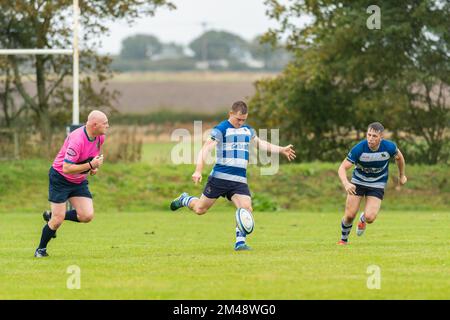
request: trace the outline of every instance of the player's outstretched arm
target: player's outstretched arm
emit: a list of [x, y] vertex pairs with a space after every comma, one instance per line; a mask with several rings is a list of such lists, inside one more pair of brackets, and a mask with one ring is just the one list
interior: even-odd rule
[[346, 173], [353, 165], [353, 163], [346, 159], [344, 159], [340, 166], [338, 170], [338, 174], [342, 184], [348, 194], [355, 195], [356, 193], [356, 186], [348, 181], [347, 175]]
[[407, 178], [405, 174], [405, 160], [403, 154], [402, 154], [399, 149], [395, 157], [395, 160], [398, 167], [399, 173], [399, 181], [400, 185], [404, 185], [407, 181]]
[[258, 147], [263, 150], [266, 151], [283, 154], [289, 161], [294, 160], [296, 157], [295, 151], [292, 144], [288, 144], [290, 145], [284, 147], [272, 144], [267, 141], [263, 140], [258, 137], [254, 137], [255, 141], [256, 142]]
[[193, 180], [195, 184], [201, 182], [202, 178], [202, 172], [204, 164], [205, 161], [210, 152], [216, 147], [217, 143], [218, 142], [212, 139], [208, 139], [204, 144], [198, 155], [197, 159], [195, 172], [192, 175], [192, 180]]

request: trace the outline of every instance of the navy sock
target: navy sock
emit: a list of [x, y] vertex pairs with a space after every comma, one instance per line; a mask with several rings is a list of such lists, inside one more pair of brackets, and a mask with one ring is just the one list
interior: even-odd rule
[[78, 217], [77, 219], [77, 214], [76, 210], [69, 210], [71, 211], [66, 211], [65, 216], [65, 220], [71, 220], [69, 221], [79, 222]]
[[352, 228], [352, 223], [348, 224], [345, 223], [343, 219], [341, 222], [341, 228], [342, 232], [341, 233], [342, 235], [341, 240], [347, 242], [348, 242], [348, 238], [351, 230]]
[[46, 224], [43, 229], [42, 232], [41, 241], [40, 239], [39, 249], [46, 248], [48, 243], [56, 232], [56, 230], [53, 230]]

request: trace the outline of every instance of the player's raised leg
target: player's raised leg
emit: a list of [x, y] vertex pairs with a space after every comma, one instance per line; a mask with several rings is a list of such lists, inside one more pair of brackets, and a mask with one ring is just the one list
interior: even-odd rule
[[367, 224], [370, 224], [374, 222], [377, 216], [381, 206], [382, 199], [379, 198], [374, 196], [367, 196], [366, 198], [366, 202], [364, 211], [360, 216], [358, 223], [357, 230], [357, 235], [360, 236], [363, 234], [367, 226]]
[[[92, 220], [94, 212], [92, 196], [89, 190], [86, 185], [82, 185], [80, 189], [76, 191], [76, 195], [73, 195], [68, 199], [72, 205], [74, 209], [66, 211], [64, 220], [67, 220], [75, 222], [88, 222]], [[46, 211], [42, 214], [45, 221], [49, 221], [52, 216], [52, 211]]]
[[[251, 197], [247, 195], [238, 194], [234, 194], [231, 198], [231, 200], [237, 209], [241, 208], [245, 209], [250, 212], [253, 212], [252, 205]], [[236, 235], [235, 250], [238, 251], [247, 250], [251, 250], [251, 249], [246, 243], [246, 234], [239, 230], [239, 229], [236, 225]]]
[[42, 231], [41, 238], [39, 245], [35, 252], [34, 256], [39, 258], [48, 256], [46, 249], [48, 243], [55, 234], [57, 229], [60, 227], [63, 222], [65, 217], [66, 205], [65, 203], [51, 203], [51, 207], [52, 215], [51, 219], [45, 225]]
[[186, 193], [182, 193], [180, 196], [172, 201], [170, 206], [172, 210], [176, 210], [183, 207], [186, 207], [190, 209], [194, 212], [199, 215], [206, 213], [209, 208], [214, 204], [217, 199], [213, 198], [209, 198], [202, 194], [200, 198], [195, 197], [190, 195]]
[[348, 238], [351, 231], [353, 221], [359, 209], [362, 197], [356, 195], [348, 194], [347, 197], [344, 216], [341, 221], [341, 240], [337, 244], [344, 245], [348, 244]]
[[[86, 197], [70, 197], [69, 200], [74, 208], [74, 210], [72, 210], [70, 220], [85, 223], [89, 222], [94, 218], [94, 214], [93, 199]], [[66, 220], [68, 220], [68, 212], [66, 212]]]
[[196, 213], [196, 214], [201, 215], [207, 212], [212, 205], [214, 204], [217, 199], [213, 198], [209, 198], [202, 194], [200, 198], [195, 198], [190, 201], [188, 205], [189, 208]]

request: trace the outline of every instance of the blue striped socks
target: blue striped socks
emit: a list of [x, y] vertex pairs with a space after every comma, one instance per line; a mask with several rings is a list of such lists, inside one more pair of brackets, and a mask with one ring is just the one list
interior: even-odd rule
[[348, 224], [345, 224], [345, 223], [342, 219], [341, 223], [341, 227], [342, 233], [341, 240], [347, 242], [348, 240], [349, 235], [352, 227], [352, 223]]
[[246, 234], [241, 232], [237, 226], [236, 229], [236, 240], [235, 247], [241, 244], [244, 244], [246, 239]]
[[190, 204], [192, 200], [198, 199], [198, 197], [190, 196], [188, 196], [183, 198], [182, 197], [181, 202], [182, 206], [189, 207], [189, 203]]

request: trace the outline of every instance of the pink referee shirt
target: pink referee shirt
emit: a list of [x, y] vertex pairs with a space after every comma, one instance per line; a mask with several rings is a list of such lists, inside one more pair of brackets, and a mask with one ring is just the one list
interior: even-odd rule
[[52, 167], [68, 181], [74, 183], [79, 184], [86, 180], [88, 173], [64, 174], [62, 169], [64, 162], [76, 164], [86, 163], [101, 154], [101, 147], [104, 143], [105, 137], [104, 135], [99, 136], [91, 140], [88, 137], [85, 126], [82, 126], [69, 134], [54, 161]]

